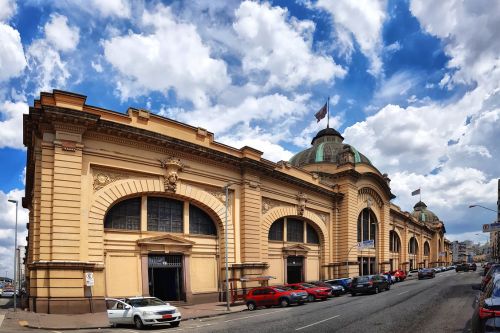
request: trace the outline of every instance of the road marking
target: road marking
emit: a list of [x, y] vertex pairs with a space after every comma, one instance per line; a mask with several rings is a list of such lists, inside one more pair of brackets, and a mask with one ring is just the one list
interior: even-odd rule
[[398, 294], [396, 295], [401, 295], [409, 292], [409, 290], [407, 291], [405, 291]]
[[334, 319], [338, 317], [340, 317], [340, 315], [337, 315], [332, 317], [316, 322], [306, 326], [295, 329], [295, 331], [297, 331], [313, 326], [329, 320]]
[[234, 319], [226, 320], [223, 322], [229, 322], [239, 320], [251, 318], [255, 317], [268, 315], [284, 311], [286, 311], [289, 309], [282, 309], [284, 310], [280, 310], [272, 312], [271, 312], [260, 314], [249, 316], [236, 318]]

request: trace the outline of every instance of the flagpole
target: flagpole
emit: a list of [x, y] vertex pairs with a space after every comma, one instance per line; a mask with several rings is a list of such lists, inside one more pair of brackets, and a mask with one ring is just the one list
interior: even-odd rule
[[327, 104], [327, 128], [329, 128], [329, 101], [330, 97], [328, 95]]

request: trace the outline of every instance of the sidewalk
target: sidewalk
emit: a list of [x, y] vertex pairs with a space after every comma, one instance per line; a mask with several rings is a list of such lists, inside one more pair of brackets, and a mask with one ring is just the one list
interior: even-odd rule
[[[110, 327], [106, 312], [99, 313], [71, 315], [49, 314], [36, 313], [20, 310], [15, 312], [11, 309], [4, 311], [5, 317], [1, 325], [0, 330], [6, 330], [13, 331], [22, 327], [58, 330], [85, 329], [93, 329]], [[187, 320], [210, 317], [244, 311], [247, 307], [243, 304], [234, 305], [230, 307], [230, 312], [226, 312], [226, 304], [218, 302], [216, 303], [211, 303], [177, 306], [182, 315], [183, 321]]]

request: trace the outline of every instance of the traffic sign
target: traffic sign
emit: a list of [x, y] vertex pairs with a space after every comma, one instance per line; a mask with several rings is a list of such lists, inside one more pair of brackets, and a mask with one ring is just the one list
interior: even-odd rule
[[91, 272], [86, 272], [85, 275], [86, 286], [94, 286], [94, 280], [93, 273]]
[[496, 223], [487, 224], [483, 224], [483, 232], [487, 232], [500, 231], [500, 223], [496, 222]]

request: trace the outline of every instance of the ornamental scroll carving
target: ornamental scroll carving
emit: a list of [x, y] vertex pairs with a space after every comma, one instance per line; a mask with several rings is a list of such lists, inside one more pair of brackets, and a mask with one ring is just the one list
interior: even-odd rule
[[121, 179], [127, 178], [126, 174], [117, 173], [108, 171], [96, 171], [93, 176], [93, 188], [94, 192], [95, 192], [106, 186], [111, 183], [112, 183]]
[[[218, 191], [211, 189], [204, 189], [205, 191], [213, 196], [218, 199], [221, 203], [225, 204], [226, 200], [226, 198], [225, 191]], [[232, 190], [229, 190], [228, 193], [228, 206], [231, 207], [232, 205], [234, 194]]]
[[290, 204], [283, 202], [267, 198], [262, 198], [262, 214], [265, 214], [270, 210], [276, 207], [292, 206]]
[[177, 188], [178, 179], [179, 179], [178, 173], [181, 171], [184, 166], [180, 159], [172, 157], [168, 157], [162, 160], [159, 160], [162, 168], [165, 169], [164, 181], [164, 185], [165, 191], [175, 193]]

